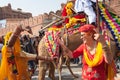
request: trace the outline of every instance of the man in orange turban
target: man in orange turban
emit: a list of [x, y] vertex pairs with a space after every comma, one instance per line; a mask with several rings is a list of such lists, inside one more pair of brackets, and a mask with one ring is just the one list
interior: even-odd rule
[[109, 48], [106, 44], [104, 39], [100, 39], [102, 38], [102, 36], [95, 32], [94, 29], [95, 27], [93, 25], [89, 24], [82, 26], [79, 28], [80, 34], [81, 32], [81, 37], [83, 40], [83, 44], [81, 45], [74, 51], [73, 52], [68, 49], [61, 41], [59, 42], [60, 44], [63, 48], [65, 52], [64, 55], [67, 55], [72, 58], [76, 58], [80, 56], [80, 55], [83, 56], [83, 60], [81, 61], [83, 61], [82, 76], [81, 78], [84, 80], [114, 80], [115, 73], [114, 68], [113, 69], [114, 63], [111, 61], [113, 61], [113, 57], [111, 52]]

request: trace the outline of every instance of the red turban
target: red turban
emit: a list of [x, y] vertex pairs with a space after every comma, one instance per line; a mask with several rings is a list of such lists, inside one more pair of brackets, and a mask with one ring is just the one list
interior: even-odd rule
[[95, 32], [94, 28], [95, 30], [95, 26], [90, 24], [87, 24], [82, 26], [79, 28], [80, 33], [81, 32], [90, 32], [88, 31], [93, 32], [91, 31]]

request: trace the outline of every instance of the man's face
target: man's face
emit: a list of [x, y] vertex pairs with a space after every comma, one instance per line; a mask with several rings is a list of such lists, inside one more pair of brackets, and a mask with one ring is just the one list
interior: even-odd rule
[[88, 42], [92, 36], [93, 35], [89, 32], [81, 32], [81, 39], [82, 39], [84, 43]]

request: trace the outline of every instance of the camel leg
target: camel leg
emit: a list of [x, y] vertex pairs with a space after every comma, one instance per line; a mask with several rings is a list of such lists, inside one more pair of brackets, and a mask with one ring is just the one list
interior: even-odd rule
[[53, 64], [51, 63], [50, 62], [49, 69], [49, 78], [50, 76], [51, 80], [55, 80], [55, 76], [54, 74], [55, 72], [55, 68]]
[[66, 62], [65, 63], [70, 72], [74, 78], [78, 78], [79, 77], [75, 75], [70, 67], [70, 59], [67, 55], [66, 58]]
[[59, 75], [59, 80], [62, 80], [62, 75], [61, 74], [63, 61], [63, 56], [61, 55], [59, 59], [58, 69]]
[[38, 77], [39, 75], [38, 80], [45, 80], [45, 77], [48, 66], [45, 62], [43, 63], [40, 62], [39, 67], [39, 72]]

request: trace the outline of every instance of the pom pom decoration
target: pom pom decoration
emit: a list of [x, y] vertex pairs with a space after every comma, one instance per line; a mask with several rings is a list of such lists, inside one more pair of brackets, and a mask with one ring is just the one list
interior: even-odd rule
[[106, 9], [102, 3], [99, 3], [99, 8], [101, 9], [99, 9], [101, 14], [100, 15], [102, 16], [102, 20], [104, 20], [108, 29], [109, 29], [114, 38], [114, 39], [116, 42], [117, 47], [120, 49], [120, 29], [119, 31], [120, 27], [119, 25], [115, 20], [115, 19], [120, 20], [116, 18], [113, 18], [109, 11]]
[[69, 16], [73, 14], [72, 10], [70, 9], [73, 8], [73, 3], [71, 2], [69, 2], [67, 3], [65, 8], [66, 8], [67, 15]]

